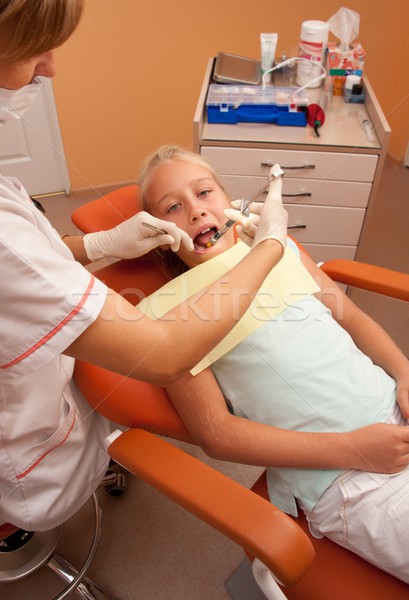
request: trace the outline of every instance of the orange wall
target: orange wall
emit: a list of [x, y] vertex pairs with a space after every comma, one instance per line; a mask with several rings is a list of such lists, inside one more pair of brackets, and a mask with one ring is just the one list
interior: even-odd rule
[[[79, 28], [68, 42], [57, 51], [58, 75], [53, 82], [73, 189], [134, 180], [142, 158], [159, 144], [173, 142], [192, 147], [192, 120], [205, 68], [209, 57], [223, 51], [259, 58], [259, 35], [261, 31], [276, 31], [279, 35], [277, 54], [295, 55], [302, 21], [309, 19], [327, 20], [341, 5], [338, 0], [320, 0], [281, 2], [270, 0], [209, 0], [202, 2], [187, 0], [115, 0], [86, 0], [86, 11]], [[409, 3], [404, 0], [356, 0], [350, 7], [361, 15], [359, 39], [367, 51], [366, 71], [392, 129], [389, 151], [395, 159], [402, 159], [409, 136]]]

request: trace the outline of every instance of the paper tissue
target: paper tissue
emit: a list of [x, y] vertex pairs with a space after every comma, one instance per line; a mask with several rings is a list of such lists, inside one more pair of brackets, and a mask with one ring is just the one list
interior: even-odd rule
[[361, 44], [356, 42], [352, 43], [359, 33], [360, 15], [354, 11], [345, 7], [341, 7], [328, 21], [329, 29], [340, 40], [338, 43], [328, 42], [328, 62], [327, 64], [331, 86], [334, 95], [343, 95], [346, 75], [357, 75], [362, 77], [365, 59], [365, 51]]

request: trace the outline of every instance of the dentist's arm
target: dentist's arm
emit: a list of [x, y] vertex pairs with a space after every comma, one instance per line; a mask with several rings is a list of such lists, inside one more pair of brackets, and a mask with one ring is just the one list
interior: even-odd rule
[[270, 194], [261, 211], [259, 225], [251, 251], [230, 271], [210, 286], [175, 308], [159, 320], [153, 321], [142, 315], [138, 310], [118, 294], [111, 292], [108, 296], [102, 311], [94, 323], [88, 327], [66, 351], [68, 355], [87, 361], [126, 375], [161, 385], [166, 385], [175, 380], [195, 366], [208, 352], [216, 346], [234, 326], [248, 308], [265, 278], [282, 257], [285, 248], [288, 215], [282, 206], [281, 185], [277, 179], [274, 194]]
[[236, 266], [212, 285], [193, 296], [158, 320], [149, 319], [117, 293], [110, 291], [101, 312], [97, 318], [64, 352], [69, 355], [123, 374], [160, 385], [166, 385], [191, 369], [230, 331], [247, 309], [265, 278], [282, 257], [283, 245], [275, 239], [265, 239], [249, 252]]

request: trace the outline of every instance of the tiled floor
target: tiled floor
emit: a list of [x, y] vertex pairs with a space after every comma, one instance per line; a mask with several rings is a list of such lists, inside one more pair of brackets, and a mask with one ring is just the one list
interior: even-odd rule
[[[104, 521], [103, 540], [90, 574], [116, 598], [122, 600], [142, 599], [147, 600], [229, 600], [223, 584], [244, 557], [241, 549], [136, 478], [130, 478], [128, 492], [122, 498], [112, 498], [103, 493]], [[362, 261], [409, 272], [409, 170], [388, 160], [369, 229], [361, 243], [359, 257]], [[409, 355], [409, 311], [405, 304], [376, 297], [370, 300], [366, 294], [352, 292], [353, 298], [366, 310], [376, 317]], [[61, 587], [52, 573], [42, 570], [24, 580], [11, 584], [0, 584], [0, 596], [6, 600], [46, 600], [57, 594]], [[58, 549], [78, 565], [90, 538], [92, 525], [90, 506], [86, 506], [78, 515], [66, 524]], [[48, 199], [44, 201], [49, 218], [61, 233], [74, 232], [68, 216], [81, 201]], [[258, 477], [260, 469], [229, 464], [205, 459], [211, 464], [247, 486]], [[181, 444], [185, 449], [195, 455], [204, 457], [199, 449]]]

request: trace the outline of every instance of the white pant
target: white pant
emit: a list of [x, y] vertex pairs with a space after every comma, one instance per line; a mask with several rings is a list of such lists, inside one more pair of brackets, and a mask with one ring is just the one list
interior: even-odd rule
[[[409, 467], [400, 473], [393, 475], [377, 474], [351, 470], [344, 473], [326, 490], [312, 511], [304, 510], [313, 536], [318, 537], [325, 536], [362, 557], [372, 564], [404, 581], [409, 584]], [[387, 422], [405, 424], [399, 410]]]

